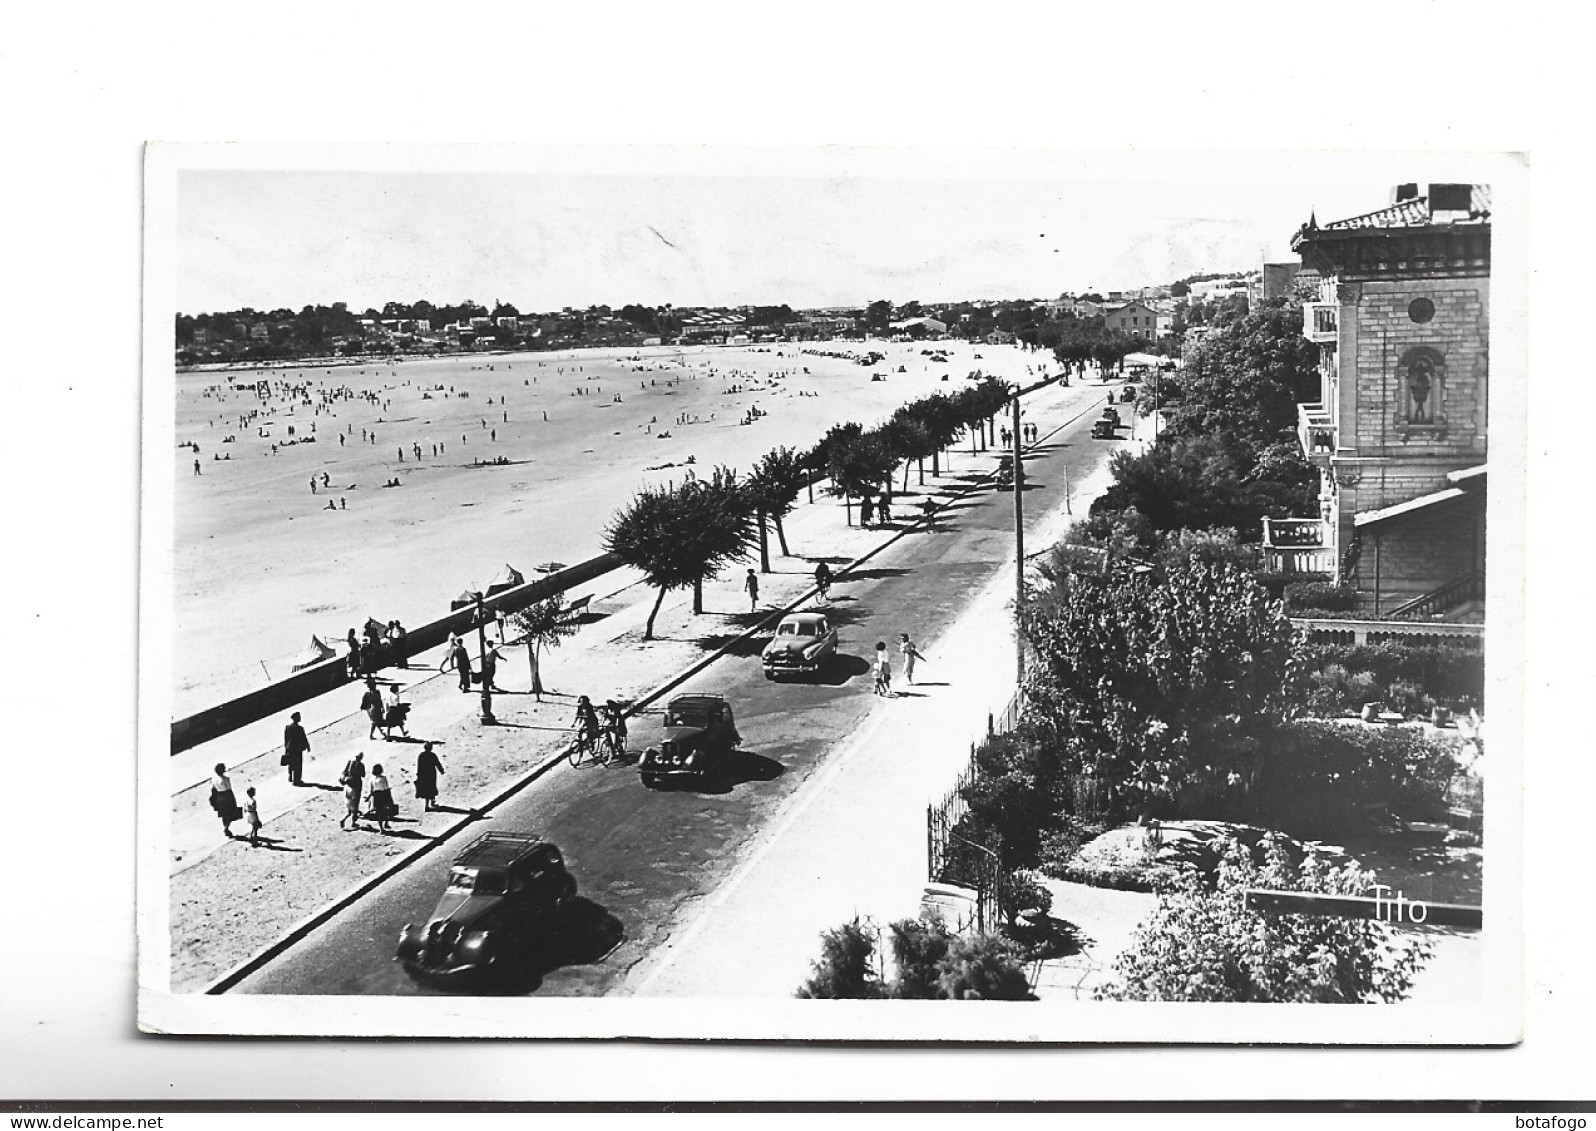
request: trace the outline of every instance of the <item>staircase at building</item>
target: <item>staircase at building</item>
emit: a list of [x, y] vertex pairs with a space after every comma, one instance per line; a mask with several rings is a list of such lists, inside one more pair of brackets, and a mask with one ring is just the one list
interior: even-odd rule
[[1451, 619], [1467, 616], [1472, 620], [1484, 616], [1484, 572], [1474, 572], [1458, 578], [1404, 603], [1386, 615], [1392, 619], [1408, 617], [1413, 618]]

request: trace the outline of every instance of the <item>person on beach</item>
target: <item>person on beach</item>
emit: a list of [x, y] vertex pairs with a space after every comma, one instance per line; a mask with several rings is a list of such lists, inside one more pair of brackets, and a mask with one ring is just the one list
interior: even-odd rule
[[829, 603], [829, 591], [833, 579], [828, 563], [822, 561], [817, 564], [814, 574], [814, 578], [820, 600]]
[[242, 818], [242, 812], [238, 804], [224, 763], [218, 763], [214, 766], [209, 803], [221, 821], [225, 836], [232, 840], [231, 823]]
[[399, 812], [392, 798], [391, 787], [381, 764], [375, 764], [372, 768], [369, 792], [369, 814], [377, 823], [379, 831], [386, 834], [390, 831], [388, 821]]
[[197, 458], [193, 464], [193, 474], [197, 476], [201, 475], [201, 463]]
[[246, 800], [244, 804], [244, 816], [249, 829], [249, 842], [252, 848], [257, 846], [259, 834], [262, 822], [259, 814], [255, 787], [251, 786], [246, 789]]
[[904, 671], [907, 682], [912, 685], [914, 681], [914, 673], [916, 662], [925, 659], [910, 638], [907, 632], [900, 634], [899, 651], [904, 663]]
[[290, 722], [284, 728], [284, 751], [281, 757], [281, 764], [287, 768], [290, 785], [297, 787], [302, 785], [303, 757], [310, 749], [310, 743], [301, 722], [301, 714], [297, 711], [291, 714]]
[[877, 642], [875, 649], [875, 679], [874, 694], [891, 697], [891, 672], [890, 657], [885, 642]]
[[358, 753], [347, 763], [338, 781], [344, 792], [345, 812], [339, 821], [340, 828], [345, 828], [345, 821], [349, 822], [348, 831], [353, 831], [358, 829], [366, 772], [363, 760], [363, 753]]
[[433, 748], [435, 743], [427, 741], [417, 758], [415, 782], [415, 794], [418, 799], [423, 800], [425, 812], [434, 810], [438, 792], [437, 776], [445, 772], [441, 762]]
[[747, 571], [745, 579], [745, 588], [750, 600], [750, 612], [756, 611], [758, 604], [759, 582], [754, 569], [750, 567]]

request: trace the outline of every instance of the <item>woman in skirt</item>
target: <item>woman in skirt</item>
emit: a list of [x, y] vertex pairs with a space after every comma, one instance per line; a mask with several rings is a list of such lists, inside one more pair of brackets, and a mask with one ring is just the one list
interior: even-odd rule
[[377, 823], [379, 831], [386, 833], [390, 831], [388, 822], [398, 811], [392, 797], [391, 788], [382, 765], [378, 764], [373, 766], [370, 782], [370, 815]]
[[231, 840], [232, 836], [230, 828], [232, 822], [241, 819], [242, 812], [234, 794], [224, 763], [216, 763], [211, 781], [210, 805], [220, 818], [226, 836]]

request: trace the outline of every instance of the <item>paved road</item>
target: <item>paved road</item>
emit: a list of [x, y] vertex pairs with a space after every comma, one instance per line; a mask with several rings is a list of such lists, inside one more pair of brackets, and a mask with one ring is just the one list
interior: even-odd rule
[[[768, 683], [756, 660], [763, 638], [751, 639], [680, 689], [718, 691], [734, 702], [744, 747], [727, 781], [717, 790], [646, 791], [631, 768], [562, 765], [356, 903], [242, 983], [233, 992], [288, 994], [424, 994], [436, 991], [413, 984], [390, 958], [404, 923], [426, 920], [439, 894], [450, 859], [469, 839], [485, 831], [534, 831], [560, 845], [582, 892], [547, 963], [500, 992], [600, 996], [616, 988], [628, 971], [658, 947], [735, 866], [742, 851], [816, 775], [828, 756], [887, 703], [872, 694], [868, 660], [876, 640], [893, 641], [902, 630], [930, 639], [955, 620], [967, 597], [990, 580], [1012, 548], [1012, 495], [984, 488], [947, 508], [934, 531], [910, 533], [833, 588], [831, 614], [841, 630], [840, 657], [824, 677], [811, 683]], [[1112, 447], [1088, 436], [1103, 391], [1084, 387], [1068, 401], [1079, 417], [1044, 440], [1026, 459], [1028, 527], [1063, 501], [1064, 483], [1082, 483]], [[658, 714], [634, 721], [631, 746], [641, 749], [658, 733]], [[933, 680], [907, 692], [908, 696], [940, 693]]]

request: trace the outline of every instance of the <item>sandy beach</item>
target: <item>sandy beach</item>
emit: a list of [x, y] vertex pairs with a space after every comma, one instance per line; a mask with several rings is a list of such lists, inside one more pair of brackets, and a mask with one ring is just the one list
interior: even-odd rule
[[[1015, 347], [870, 341], [604, 349], [178, 373], [175, 378], [173, 712], [180, 717], [286, 674], [288, 658], [308, 653], [312, 634], [335, 646], [369, 617], [415, 625], [441, 614], [460, 590], [486, 583], [507, 563], [528, 575], [544, 561], [575, 563], [600, 552], [604, 525], [640, 485], [680, 480], [690, 464], [699, 472], [723, 463], [743, 471], [776, 446], [808, 447], [836, 422], [877, 423], [903, 402], [960, 388], [973, 370], [1017, 380], [1041, 373], [1051, 358]], [[852, 359], [874, 349], [887, 356], [867, 368]]]

